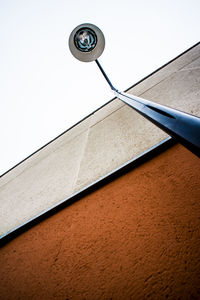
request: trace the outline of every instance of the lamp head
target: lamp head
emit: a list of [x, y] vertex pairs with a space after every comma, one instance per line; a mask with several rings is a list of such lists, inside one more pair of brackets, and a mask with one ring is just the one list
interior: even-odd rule
[[100, 57], [100, 56], [103, 52], [105, 45], [105, 39], [103, 34], [101, 30], [96, 26], [92, 24], [86, 23], [85, 23], [78, 26], [74, 29], [70, 35], [69, 40], [69, 47], [71, 52], [74, 57], [81, 61], [86, 62], [90, 62], [95, 60]]

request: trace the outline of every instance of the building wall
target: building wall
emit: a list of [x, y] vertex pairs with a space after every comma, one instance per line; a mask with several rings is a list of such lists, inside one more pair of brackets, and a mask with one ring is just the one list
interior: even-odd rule
[[199, 258], [200, 240], [200, 160], [194, 155], [180, 145], [177, 145], [159, 155], [85, 197], [71, 206], [52, 216], [5, 245], [0, 252], [0, 299], [6, 300], [25, 299], [107, 299], [200, 299], [200, 262]]
[[[167, 135], [118, 99], [115, 99], [66, 132], [3, 176], [0, 180], [0, 237], [46, 210], [62, 201], [76, 192], [118, 167], [165, 139]], [[129, 93], [170, 106], [200, 116], [199, 88], [200, 84], [200, 43], [187, 52], [130, 89]]]

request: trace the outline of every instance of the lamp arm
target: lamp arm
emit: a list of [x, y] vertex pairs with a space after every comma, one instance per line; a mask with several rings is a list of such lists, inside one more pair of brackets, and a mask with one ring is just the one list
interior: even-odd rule
[[174, 109], [167, 106], [156, 103], [139, 97], [122, 92], [118, 91], [112, 84], [110, 80], [97, 59], [95, 61], [102, 73], [115, 95], [117, 97], [125, 103], [135, 110], [144, 117], [153, 123], [158, 127], [174, 138], [180, 143], [188, 149], [199, 157], [200, 157], [200, 118], [196, 116]]

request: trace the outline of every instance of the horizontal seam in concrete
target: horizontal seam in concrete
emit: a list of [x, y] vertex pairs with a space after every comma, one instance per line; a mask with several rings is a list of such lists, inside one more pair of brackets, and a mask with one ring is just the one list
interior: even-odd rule
[[200, 68], [200, 67], [194, 67], [196, 68], [190, 67], [192, 68], [186, 68], [179, 70], [179, 72], [190, 71], [195, 70], [199, 70]]
[[161, 80], [155, 84], [153, 85], [149, 88], [144, 91], [138, 95], [140, 97], [150, 90], [157, 86], [161, 83], [168, 79], [170, 77], [172, 76], [170, 75], [174, 75], [175, 72], [173, 72], [173, 73]]
[[[200, 55], [194, 59], [179, 69], [178, 71], [182, 70], [182, 69], [191, 64], [195, 61], [200, 58]], [[198, 66], [198, 68], [199, 68], [199, 67]]]
[[173, 138], [168, 137], [157, 144], [153, 146], [141, 154], [118, 167], [113, 170], [102, 177], [101, 177], [92, 183], [84, 187], [63, 200], [60, 201], [46, 210], [37, 215], [6, 233], [0, 236], [0, 247], [5, 245], [6, 243], [10, 241], [16, 237], [20, 234], [26, 231], [35, 225], [47, 218], [58, 212], [77, 201], [86, 195], [92, 192], [114, 180], [120, 176], [139, 166], [149, 160], [158, 155], [169, 148], [178, 143]]
[[[193, 70], [193, 68], [189, 69], [184, 69], [185, 67], [193, 62], [200, 57], [200, 56], [198, 57], [189, 63], [185, 65], [179, 69], [175, 71], [174, 71], [170, 74], [155, 84], [151, 86], [151, 87], [147, 89], [143, 92], [138, 95], [141, 96], [147, 92], [161, 83], [167, 80], [180, 72], [191, 70]], [[195, 68], [198, 69], [200, 68]]]
[[[133, 88], [142, 82], [149, 78], [153, 75], [155, 74], [166, 67], [167, 66], [174, 62], [176, 60], [190, 51], [194, 48], [198, 46], [199, 44], [200, 46], [200, 42], [198, 42], [191, 47], [174, 58], [151, 73], [134, 84], [123, 92], [126, 92]], [[197, 59], [195, 57], [195, 59], [193, 61]]]
[[125, 106], [128, 106], [122, 102], [119, 98], [115, 98], [114, 100], [116, 100], [116, 99], [121, 101], [123, 104], [124, 105], [122, 105], [112, 112], [108, 114], [103, 118], [96, 122], [92, 125], [91, 126], [90, 128], [92, 128], [96, 125], [100, 123], [110, 116], [114, 113], [116, 112]]

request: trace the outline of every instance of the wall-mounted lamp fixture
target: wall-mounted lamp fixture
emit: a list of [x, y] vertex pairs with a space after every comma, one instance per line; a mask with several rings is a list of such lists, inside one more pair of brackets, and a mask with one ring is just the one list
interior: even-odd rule
[[105, 45], [105, 39], [101, 30], [93, 24], [86, 23], [78, 26], [73, 30], [69, 38], [69, 47], [72, 55], [80, 61], [87, 62], [95, 61], [114, 93], [117, 97], [153, 123], [175, 139], [199, 157], [200, 157], [200, 118], [184, 112], [147, 100], [119, 91], [113, 86], [110, 80], [97, 59], [98, 59], [103, 52]]

